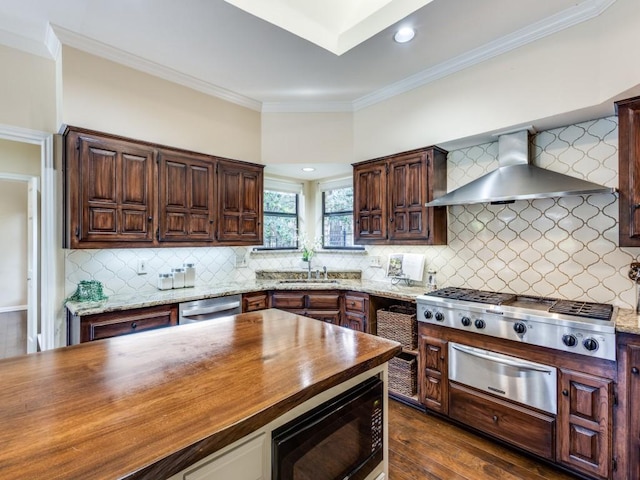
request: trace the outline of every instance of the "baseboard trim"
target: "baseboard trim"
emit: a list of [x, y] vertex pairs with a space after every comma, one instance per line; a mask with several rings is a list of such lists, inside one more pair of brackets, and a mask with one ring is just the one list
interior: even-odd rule
[[27, 305], [17, 305], [19, 306], [1, 307], [0, 308], [0, 313], [6, 313], [18, 311], [25, 311], [29, 308], [28, 307]]

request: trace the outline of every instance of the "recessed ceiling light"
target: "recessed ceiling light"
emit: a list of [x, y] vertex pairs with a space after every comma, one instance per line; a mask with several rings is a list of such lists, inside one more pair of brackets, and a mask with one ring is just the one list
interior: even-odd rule
[[412, 28], [408, 27], [403, 27], [396, 32], [393, 38], [396, 42], [401, 43], [406, 43], [412, 40], [415, 36], [415, 32]]
[[311, 167], [304, 167], [303, 166], [302, 171], [308, 172], [312, 172], [315, 171], [315, 168]]

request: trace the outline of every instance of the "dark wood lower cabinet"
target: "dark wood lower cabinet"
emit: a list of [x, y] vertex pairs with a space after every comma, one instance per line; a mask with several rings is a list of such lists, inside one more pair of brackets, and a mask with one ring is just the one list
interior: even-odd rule
[[84, 316], [80, 320], [80, 342], [85, 342], [167, 327], [177, 325], [178, 315], [178, 304], [172, 304], [153, 307], [143, 308]]
[[549, 460], [555, 460], [555, 418], [551, 416], [482, 393], [455, 383], [451, 382], [449, 386], [449, 416], [470, 426]]
[[264, 291], [262, 292], [258, 292], [246, 293], [242, 295], [242, 311], [243, 313], [262, 310], [269, 307], [268, 296], [268, 292]]
[[418, 389], [419, 401], [428, 408], [439, 413], [448, 414], [448, 382], [447, 341], [438, 338], [426, 335], [419, 335], [419, 358]]

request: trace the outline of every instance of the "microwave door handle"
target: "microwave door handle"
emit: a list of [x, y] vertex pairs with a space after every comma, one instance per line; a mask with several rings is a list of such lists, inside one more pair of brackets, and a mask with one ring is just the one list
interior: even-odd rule
[[236, 301], [236, 302], [227, 303], [210, 307], [202, 308], [194, 308], [187, 310], [183, 311], [182, 316], [187, 317], [221, 312], [234, 309], [239, 307], [240, 303]]
[[524, 370], [529, 370], [552, 374], [553, 371], [533, 364], [516, 361], [494, 356], [490, 354], [487, 354], [466, 348], [460, 345], [452, 345], [452, 348], [466, 354], [487, 360]]

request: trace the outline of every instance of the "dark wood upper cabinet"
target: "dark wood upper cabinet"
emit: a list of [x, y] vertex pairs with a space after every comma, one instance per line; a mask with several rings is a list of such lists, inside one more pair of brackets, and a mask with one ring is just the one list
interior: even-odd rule
[[180, 154], [171, 152], [161, 151], [159, 155], [158, 171], [159, 175], [159, 222], [158, 239], [163, 242], [214, 242], [214, 183], [215, 161], [204, 156]]
[[173, 246], [258, 245], [262, 244], [262, 230], [263, 166], [255, 164], [191, 152], [75, 127], [66, 127], [64, 131], [64, 208], [65, 222], [63, 246], [67, 248], [120, 248]]
[[387, 201], [386, 197], [387, 181], [386, 175], [387, 167], [385, 162], [377, 162], [379, 163], [355, 165], [353, 173], [354, 179], [354, 225], [355, 231], [354, 243], [358, 244], [384, 242], [387, 238]]
[[218, 188], [218, 217], [217, 240], [220, 244], [246, 245], [261, 245], [263, 240], [263, 227], [262, 223], [263, 207], [263, 166], [242, 164], [238, 162], [219, 159], [217, 168]]
[[66, 152], [65, 173], [67, 200], [65, 211], [67, 244], [72, 248], [81, 248], [86, 245], [92, 248], [113, 247], [123, 242], [140, 244], [148, 246], [153, 242], [154, 198], [155, 193], [154, 170], [155, 149], [123, 140], [101, 137], [74, 131], [67, 135], [65, 145]]
[[640, 246], [640, 96], [630, 99], [616, 102], [619, 124], [618, 128], [619, 144], [619, 246]]
[[447, 243], [447, 230], [446, 207], [425, 207], [425, 203], [432, 200], [435, 196], [446, 192], [446, 152], [435, 147], [430, 147], [381, 158], [365, 162], [354, 164], [354, 198], [355, 244], [424, 244], [441, 245]]

